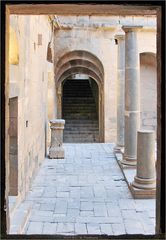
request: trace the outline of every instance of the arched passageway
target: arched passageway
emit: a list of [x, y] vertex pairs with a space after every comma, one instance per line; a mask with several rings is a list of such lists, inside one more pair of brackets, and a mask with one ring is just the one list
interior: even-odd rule
[[55, 73], [57, 90], [58, 106], [58, 110], [57, 112], [58, 118], [64, 118], [66, 122], [64, 134], [64, 142], [104, 142], [104, 109], [103, 96], [104, 88], [103, 84], [104, 80], [104, 71], [103, 66], [99, 59], [95, 56], [87, 51], [78, 50], [76, 51], [68, 52], [60, 58], [55, 67]]
[[98, 112], [99, 108], [98, 106], [99, 98], [99, 94], [98, 87], [95, 81], [87, 76], [87, 77], [82, 76], [81, 79], [68, 79], [63, 82], [62, 106], [62, 118], [66, 120], [66, 124], [64, 131], [64, 142], [99, 142], [99, 117]]

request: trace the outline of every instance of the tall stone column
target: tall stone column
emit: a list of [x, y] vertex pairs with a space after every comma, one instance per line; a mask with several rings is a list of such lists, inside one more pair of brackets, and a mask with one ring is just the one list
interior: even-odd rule
[[120, 151], [124, 146], [124, 111], [125, 93], [125, 88], [124, 90], [125, 84], [125, 35], [123, 34], [118, 34], [114, 36], [117, 41], [118, 45], [118, 62], [117, 73], [118, 71], [117, 80], [117, 144], [115, 148], [115, 151]]
[[139, 66], [140, 64], [139, 59], [139, 55], [137, 47], [137, 31], [141, 29], [143, 27], [139, 26], [123, 26], [122, 29], [124, 30], [125, 34], [125, 146], [123, 159], [120, 163], [130, 166], [135, 166], [136, 164], [137, 137], [137, 130], [139, 129], [140, 125], [140, 85]]
[[62, 145], [63, 141], [63, 132], [65, 121], [66, 120], [60, 119], [55, 119], [57, 120], [52, 120], [50, 121], [51, 127], [50, 125], [51, 131], [51, 145], [49, 151], [49, 157], [52, 158], [56, 158], [54, 159], [60, 158], [64, 158], [64, 149]]

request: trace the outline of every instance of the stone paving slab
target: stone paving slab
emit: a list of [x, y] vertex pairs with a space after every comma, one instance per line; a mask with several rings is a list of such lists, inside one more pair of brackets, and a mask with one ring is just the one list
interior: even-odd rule
[[28, 194], [25, 202], [33, 204], [30, 218], [25, 229], [25, 234], [61, 234], [65, 235], [88, 234], [105, 234], [110, 235], [133, 234], [154, 234], [155, 230], [155, 199], [133, 199], [123, 175], [113, 153], [113, 144], [96, 143], [92, 144], [64, 144], [65, 152], [65, 159], [45, 159], [40, 168], [37, 175], [32, 184], [31, 190]]

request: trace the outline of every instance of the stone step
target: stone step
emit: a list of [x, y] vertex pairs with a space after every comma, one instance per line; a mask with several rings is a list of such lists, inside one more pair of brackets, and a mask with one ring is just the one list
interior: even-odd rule
[[[86, 96], [86, 94], [90, 94], [93, 95], [91, 89], [84, 88], [80, 88], [79, 86], [79, 90], [80, 93], [84, 93]], [[73, 89], [72, 87], [71, 89], [67, 88], [69, 89], [64, 89], [63, 91], [63, 95], [66, 93], [71, 93], [72, 91], [73, 94], [78, 93], [74, 90], [78, 90], [78, 88]]]
[[79, 92], [75, 94], [70, 93], [66, 94], [63, 94], [63, 97], [66, 98], [76, 98], [74, 99], [81, 98], [86, 98], [84, 97], [88, 98], [92, 98], [93, 100], [93, 98], [92, 94], [86, 94], [86, 97], [84, 93], [79, 93]]
[[[86, 116], [74, 116], [76, 117], [70, 116], [71, 117], [67, 116], [69, 117], [64, 117], [62, 118], [69, 121], [73, 119], [78, 120], [92, 120], [94, 119], [90, 116], [84, 117]], [[96, 118], [95, 116], [94, 121]]]
[[75, 135], [73, 136], [80, 135], [88, 135], [86, 136], [93, 135], [98, 135], [99, 133], [99, 131], [97, 130], [90, 130], [90, 129], [85, 131], [83, 130], [84, 131], [80, 130], [76, 131], [69, 130], [65, 130], [64, 132], [64, 136], [68, 135], [72, 135], [70, 136]]
[[71, 125], [78, 126], [88, 126], [89, 124], [92, 125], [97, 125], [98, 124], [98, 120], [96, 119], [91, 120], [93, 119], [81, 119], [83, 120], [76, 119], [72, 119], [68, 120], [70, 119], [65, 119], [65, 126], [68, 125], [69, 127], [69, 125], [73, 126]]
[[86, 127], [82, 125], [78, 126], [72, 125], [66, 125], [66, 128], [65, 126], [64, 131], [88, 131], [86, 130], [91, 131], [98, 131], [99, 129], [98, 125], [96, 125], [90, 126], [92, 125], [86, 126]]
[[19, 205], [19, 206], [15, 211], [12, 218], [10, 220], [10, 234], [23, 234], [27, 223], [30, 217], [32, 207], [31, 203], [24, 202]]
[[87, 105], [83, 103], [81, 104], [67, 104], [63, 105], [63, 111], [70, 110], [81, 110], [79, 111], [86, 109], [90, 109], [88, 110], [95, 109], [96, 111], [96, 107], [94, 103], [92, 104]]
[[85, 97], [85, 96], [80, 97], [82, 96], [75, 97], [71, 96], [69, 97], [64, 97], [63, 99], [64, 103], [66, 101], [78, 100], [77, 101], [81, 100], [80, 101], [84, 100], [91, 101], [95, 102], [93, 98], [94, 97], [88, 96]]
[[74, 120], [76, 116], [85, 116], [85, 118], [90, 116], [91, 117], [96, 117], [97, 120], [97, 113], [95, 111], [91, 112], [87, 111], [89, 112], [84, 112], [80, 111], [82, 112], [66, 112], [68, 113], [64, 112], [64, 116], [63, 114], [64, 118], [70, 116], [71, 117], [72, 115]]
[[67, 137], [69, 138], [64, 138], [64, 143], [92, 143], [97, 142], [95, 143], [99, 142], [99, 138], [96, 138], [92, 137], [92, 138], [88, 136], [88, 138], [82, 138], [84, 137], [77, 138]]
[[72, 107], [72, 109], [68, 108], [62, 110], [66, 113], [64, 114], [67, 115], [70, 113], [74, 114], [75, 113], [81, 113], [79, 112], [84, 113], [95, 113], [96, 114], [95, 108], [94, 110], [93, 108], [91, 109], [92, 108], [86, 109], [87, 108], [82, 109], [78, 109], [77, 107], [77, 109], [73, 109]]

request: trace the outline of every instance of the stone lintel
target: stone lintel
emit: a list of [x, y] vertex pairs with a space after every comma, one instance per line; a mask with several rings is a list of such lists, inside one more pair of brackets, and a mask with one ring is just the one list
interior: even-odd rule
[[129, 26], [125, 25], [121, 27], [123, 28], [121, 29], [123, 29], [125, 33], [128, 32], [135, 32], [140, 30], [144, 27], [142, 26], [137, 25], [139, 26], [136, 25], [130, 25], [132, 26], [128, 25]]

